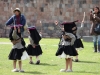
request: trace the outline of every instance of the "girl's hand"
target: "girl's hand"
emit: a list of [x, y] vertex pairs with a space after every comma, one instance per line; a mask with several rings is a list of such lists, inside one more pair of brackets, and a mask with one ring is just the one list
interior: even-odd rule
[[84, 21], [81, 22], [84, 23]]
[[20, 38], [19, 40], [15, 40], [11, 41], [13, 44], [14, 45], [22, 40]]
[[29, 35], [30, 33], [30, 31], [28, 30]]
[[18, 27], [18, 33], [20, 33], [20, 27]]
[[14, 40], [12, 41], [11, 41], [14, 46], [16, 43], [16, 41]]
[[33, 45], [33, 49], [34, 48], [37, 46]]
[[22, 40], [20, 39], [15, 41], [17, 42], [16, 43], [20, 42]]
[[16, 27], [14, 25], [14, 30], [16, 30]]
[[63, 38], [65, 39], [69, 38], [67, 39], [71, 39], [69, 36], [65, 35], [63, 35]]
[[72, 30], [75, 30], [76, 28], [77, 27], [73, 27]]
[[63, 31], [64, 31], [64, 28], [60, 29]]
[[53, 22], [56, 24], [54, 25], [58, 25], [58, 21]]

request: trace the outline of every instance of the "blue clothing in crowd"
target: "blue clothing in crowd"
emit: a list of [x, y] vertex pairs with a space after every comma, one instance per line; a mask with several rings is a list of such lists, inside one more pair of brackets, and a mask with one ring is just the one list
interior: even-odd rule
[[[16, 15], [14, 15], [6, 22], [6, 26], [11, 25], [13, 24], [14, 26], [14, 21], [16, 26], [16, 18], [17, 20]], [[21, 32], [24, 32], [24, 27], [26, 23], [26, 19], [25, 19], [24, 15], [23, 16], [21, 13], [20, 24], [24, 26], [21, 28]]]

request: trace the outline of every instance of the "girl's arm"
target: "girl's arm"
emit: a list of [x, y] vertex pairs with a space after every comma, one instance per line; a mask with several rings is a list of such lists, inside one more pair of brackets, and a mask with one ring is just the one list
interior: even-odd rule
[[31, 37], [29, 36], [30, 43], [33, 47], [34, 49], [36, 45], [35, 44]]
[[74, 35], [71, 33], [66, 33], [65, 31], [65, 35], [68, 35], [71, 39], [71, 45], [73, 45], [76, 39]]
[[20, 39], [18, 40], [11, 40], [11, 41], [13, 44], [14, 46], [17, 42], [18, 43], [22, 40]]

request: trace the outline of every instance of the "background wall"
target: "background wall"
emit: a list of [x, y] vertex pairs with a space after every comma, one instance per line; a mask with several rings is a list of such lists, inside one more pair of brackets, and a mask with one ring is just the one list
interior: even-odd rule
[[[0, 0], [0, 37], [7, 37], [9, 32], [9, 28], [5, 27], [5, 22], [10, 18], [12, 14], [11, 10], [11, 6], [14, 10], [17, 6], [18, 7], [20, 8], [22, 12], [25, 16], [27, 20], [27, 24], [30, 26], [31, 25], [35, 25], [40, 33], [40, 30], [43, 34], [43, 37], [58, 37], [59, 35], [60, 29], [54, 25], [54, 20], [58, 20], [59, 22], [68, 21], [80, 20], [81, 21], [83, 17], [83, 12], [86, 12], [85, 25], [84, 31], [83, 31], [81, 35], [89, 35], [89, 31], [91, 24], [89, 20], [89, 15], [90, 9], [94, 7], [95, 6], [96, 6], [100, 5], [100, 0]], [[77, 23], [78, 26], [80, 26], [80, 23]]]

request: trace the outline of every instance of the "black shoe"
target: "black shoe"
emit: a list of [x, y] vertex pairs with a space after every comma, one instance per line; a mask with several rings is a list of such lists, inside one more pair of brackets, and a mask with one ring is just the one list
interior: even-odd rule
[[97, 53], [97, 51], [94, 51], [94, 53]]
[[34, 64], [31, 60], [29, 63], [30, 64]]
[[75, 62], [79, 62], [79, 60], [77, 59], [75, 59]]
[[97, 51], [97, 45], [94, 45], [94, 53], [98, 52]]
[[38, 66], [40, 64], [40, 60], [39, 59], [36, 63]]
[[71, 60], [74, 61], [74, 59]]

